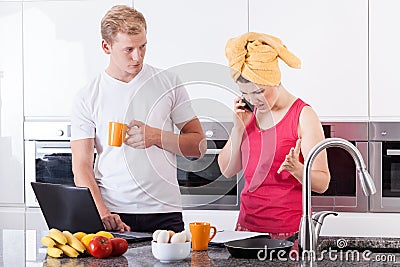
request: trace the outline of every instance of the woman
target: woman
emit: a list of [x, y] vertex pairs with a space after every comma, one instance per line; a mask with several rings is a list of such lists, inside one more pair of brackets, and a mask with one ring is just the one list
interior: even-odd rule
[[[324, 139], [324, 135], [321, 124], [315, 111], [308, 105], [285, 89], [281, 82], [281, 78], [278, 62], [278, 57], [293, 68], [300, 68], [301, 61], [285, 47], [280, 39], [266, 34], [249, 32], [236, 38], [230, 39], [226, 46], [226, 56], [233, 71], [232, 76], [237, 83], [243, 96], [234, 99], [234, 125], [229, 140], [219, 155], [218, 161], [222, 174], [227, 177], [231, 177], [243, 169], [245, 184], [241, 194], [241, 205], [236, 230], [243, 231], [253, 231], [269, 233], [273, 239], [284, 239], [295, 234], [298, 230], [302, 212], [302, 178], [304, 158], [317, 143]], [[311, 172], [311, 187], [314, 192], [323, 193], [328, 188], [330, 177], [327, 161], [326, 152], [324, 151], [318, 155], [313, 164]], [[245, 108], [243, 98], [254, 105], [254, 111]]]

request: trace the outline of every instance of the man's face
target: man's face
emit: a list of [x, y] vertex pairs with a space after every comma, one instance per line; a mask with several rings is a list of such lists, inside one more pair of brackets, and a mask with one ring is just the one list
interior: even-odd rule
[[106, 53], [110, 55], [110, 68], [114, 74], [120, 78], [132, 76], [134, 77], [139, 73], [143, 66], [143, 62], [146, 50], [146, 45], [147, 41], [146, 36], [146, 32], [143, 30], [142, 32], [136, 35], [130, 35], [122, 33], [118, 33], [115, 37], [112, 45], [108, 44], [103, 40], [103, 48]]

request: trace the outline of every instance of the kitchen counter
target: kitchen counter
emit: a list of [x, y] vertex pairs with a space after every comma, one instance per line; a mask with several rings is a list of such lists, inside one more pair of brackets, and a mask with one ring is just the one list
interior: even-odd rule
[[[169, 264], [163, 264], [153, 257], [150, 242], [145, 242], [130, 244], [128, 251], [123, 256], [117, 257], [112, 257], [105, 259], [97, 259], [91, 256], [81, 257], [76, 259], [66, 258], [57, 259], [46, 256], [46, 248], [40, 244], [40, 239], [47, 231], [25, 230], [11, 230], [5, 229], [0, 231], [0, 266], [12, 267], [25, 266], [93, 266], [100, 267], [107, 266], [221, 266], [257, 266], [261, 265], [280, 266], [299, 266], [298, 262], [291, 259], [287, 261], [281, 261], [275, 258], [272, 262], [267, 260], [263, 261], [256, 259], [241, 259], [233, 258], [225, 247], [210, 247], [208, 251], [194, 252], [193, 250], [187, 259]], [[380, 238], [355, 238], [321, 237], [319, 241], [319, 250], [324, 252], [322, 258], [317, 257], [317, 264], [321, 266], [356, 266], [362, 264], [372, 266], [380, 266], [384, 263], [390, 266], [400, 266], [400, 239]], [[346, 250], [339, 252], [337, 246], [350, 249], [357, 248], [359, 252], [351, 251], [346, 253]], [[375, 246], [381, 248], [373, 252], [366, 251], [367, 249]], [[291, 258], [295, 258], [297, 253], [292, 251]]]

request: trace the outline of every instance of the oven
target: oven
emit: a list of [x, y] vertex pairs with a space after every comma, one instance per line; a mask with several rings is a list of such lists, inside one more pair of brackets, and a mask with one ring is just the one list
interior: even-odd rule
[[67, 119], [54, 121], [49, 119], [40, 118], [40, 120], [36, 119], [29, 119], [24, 122], [24, 138], [25, 160], [25, 198], [26, 206], [31, 207], [39, 207], [30, 183], [33, 182], [40, 182], [71, 185], [74, 185], [72, 169], [72, 157], [69, 139], [71, 135], [71, 126]]
[[230, 122], [202, 121], [201, 124], [207, 140], [207, 150], [203, 158], [199, 159], [195, 158], [177, 156], [178, 183], [180, 187], [184, 209], [208, 209], [239, 210], [240, 206], [240, 194], [244, 184], [244, 180], [241, 172], [228, 179], [222, 175], [217, 161], [219, 153], [226, 143], [234, 123]]
[[400, 212], [400, 122], [370, 122], [370, 167], [372, 176], [378, 192], [370, 198], [371, 211], [376, 212]]
[[[340, 148], [334, 147], [329, 147], [327, 151], [328, 164], [331, 176], [330, 184], [326, 192], [322, 194], [312, 192], [312, 205], [313, 211], [317, 211], [324, 210], [358, 212], [364, 211], [368, 211], [368, 197], [363, 194], [361, 185], [359, 181], [355, 163], [350, 154], [346, 151]], [[368, 169], [368, 122], [322, 122], [324, 133], [326, 138], [333, 137], [337, 137], [345, 139], [351, 142], [360, 152]]]

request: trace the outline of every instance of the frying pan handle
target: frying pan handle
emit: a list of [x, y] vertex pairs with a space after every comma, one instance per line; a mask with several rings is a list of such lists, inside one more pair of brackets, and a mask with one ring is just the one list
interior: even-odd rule
[[214, 238], [217, 232], [217, 230], [215, 226], [210, 226], [210, 233], [212, 229], [213, 231], [213, 232], [209, 239], [209, 242]]
[[287, 241], [293, 242], [294, 243], [298, 238], [298, 232], [293, 235], [285, 239]]

